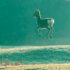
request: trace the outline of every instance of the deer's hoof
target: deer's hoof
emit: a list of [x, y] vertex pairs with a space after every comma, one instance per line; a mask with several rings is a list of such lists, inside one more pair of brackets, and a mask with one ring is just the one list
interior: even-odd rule
[[42, 34], [38, 35], [41, 37], [42, 37]]
[[48, 40], [48, 35], [47, 38]]

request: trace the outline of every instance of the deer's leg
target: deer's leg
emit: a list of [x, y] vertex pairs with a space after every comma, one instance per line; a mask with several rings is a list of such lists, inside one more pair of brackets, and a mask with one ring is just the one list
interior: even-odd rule
[[51, 31], [50, 38], [52, 38], [53, 28], [54, 27], [51, 27]]
[[39, 27], [37, 27], [38, 36], [39, 35], [40, 35], [39, 31]]
[[[37, 31], [39, 36], [41, 37], [42, 36], [41, 31], [41, 30], [38, 26], [37, 28]], [[39, 34], [39, 29], [40, 29], [40, 33]]]
[[49, 28], [47, 35], [47, 39], [50, 32], [50, 29]]
[[40, 29], [40, 36], [42, 36], [41, 27]]
[[[39, 36], [41, 37], [42, 36], [41, 31], [41, 30], [38, 26], [37, 28], [37, 31]], [[39, 29], [40, 29], [40, 33], [39, 34]]]

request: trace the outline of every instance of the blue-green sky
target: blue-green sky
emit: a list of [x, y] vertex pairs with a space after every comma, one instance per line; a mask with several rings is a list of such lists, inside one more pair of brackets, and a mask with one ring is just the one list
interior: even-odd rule
[[[66, 0], [68, 1], [64, 0], [0, 0], [0, 45], [47, 45], [47, 44], [51, 45], [54, 44], [52, 45], [59, 44], [70, 44], [69, 42], [70, 40], [70, 1]], [[44, 18], [54, 18], [55, 22], [54, 25], [53, 36], [52, 40], [47, 40], [46, 36], [47, 32], [47, 30], [42, 30], [43, 37], [42, 38], [38, 36], [37, 31], [36, 19], [34, 18], [33, 17], [34, 11], [35, 9], [39, 9], [41, 14], [41, 17]]]

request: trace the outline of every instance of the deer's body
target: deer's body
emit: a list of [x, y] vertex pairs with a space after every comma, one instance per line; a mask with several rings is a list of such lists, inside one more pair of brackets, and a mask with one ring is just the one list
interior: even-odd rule
[[48, 18], [37, 20], [37, 23], [38, 27], [42, 29], [47, 28], [52, 28], [50, 27], [54, 24], [51, 23], [54, 23], [54, 19], [50, 18], [46, 19]]
[[[39, 9], [38, 11], [36, 10], [35, 9], [34, 17], [36, 17], [37, 21], [37, 27], [38, 25], [37, 30], [39, 35], [41, 36], [41, 29], [48, 29], [49, 30], [47, 35], [47, 39], [50, 31], [51, 31], [51, 36], [49, 37], [52, 37], [52, 33], [53, 29], [54, 19], [52, 18], [46, 18], [42, 19], [40, 13]], [[40, 32], [39, 34], [39, 30], [40, 28]]]

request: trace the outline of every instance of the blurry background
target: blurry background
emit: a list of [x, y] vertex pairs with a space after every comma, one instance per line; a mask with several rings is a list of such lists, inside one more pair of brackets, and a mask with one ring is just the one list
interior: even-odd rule
[[[70, 43], [70, 1], [66, 0], [68, 1], [62, 0], [0, 0], [0, 45], [12, 45], [10, 46], [15, 45], [69, 45]], [[35, 9], [39, 9], [41, 14], [41, 17], [44, 18], [54, 18], [55, 20], [53, 33], [53, 37], [51, 40], [50, 38], [48, 39], [46, 38], [47, 32], [47, 28], [46, 30], [42, 30], [42, 32], [43, 36], [41, 37], [38, 36], [37, 31], [36, 19], [34, 18], [33, 17], [34, 11]]]

